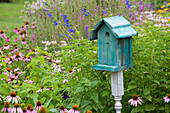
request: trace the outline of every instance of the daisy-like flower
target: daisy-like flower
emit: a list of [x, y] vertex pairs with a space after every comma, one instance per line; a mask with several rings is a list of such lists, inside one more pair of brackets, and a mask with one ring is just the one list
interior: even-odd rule
[[5, 39], [6, 42], [10, 41], [9, 37], [7, 37], [6, 41]]
[[69, 110], [68, 113], [80, 113], [78, 110], [79, 107], [77, 105], [73, 105], [72, 109]]
[[37, 110], [35, 111], [39, 110], [39, 112], [41, 108], [44, 107], [41, 103], [42, 102], [38, 100], [36, 103], [36, 106], [33, 108]]
[[60, 105], [60, 109], [57, 111], [60, 113], [64, 113], [69, 111], [65, 108], [64, 107], [63, 105]]
[[12, 100], [12, 105], [15, 101], [15, 103], [18, 103], [18, 100], [21, 101], [21, 98], [15, 94], [17, 93], [15, 92], [11, 92], [10, 95], [5, 98], [6, 101], [9, 102]]
[[22, 42], [23, 45], [26, 44], [25, 37], [24, 39], [23, 37]]
[[2, 112], [7, 113], [11, 113], [10, 103], [9, 102], [5, 102], [4, 107], [1, 111]]
[[27, 20], [25, 23], [25, 27], [29, 27], [29, 22]]
[[163, 97], [165, 103], [166, 101], [168, 103], [170, 100], [170, 94], [167, 95], [169, 96]]
[[8, 44], [4, 44], [3, 50], [4, 49], [9, 49], [10, 46]]
[[14, 52], [19, 51], [19, 50], [17, 46], [15, 46]]
[[1, 30], [0, 33], [0, 37], [2, 38], [6, 38], [6, 36], [3, 30]]
[[16, 34], [19, 34], [20, 31], [19, 28], [16, 32]]
[[35, 24], [33, 24], [31, 28], [35, 28]]
[[16, 33], [18, 30], [18, 28], [16, 26], [13, 32]]
[[25, 37], [23, 31], [18, 32], [20, 33], [19, 38], [24, 38]]
[[45, 107], [44, 106], [42, 107], [41, 108], [39, 112], [40, 113], [47, 113], [47, 111]]
[[14, 107], [11, 111], [11, 113], [23, 113], [21, 108], [20, 108], [18, 103], [16, 103], [15, 102]]
[[135, 105], [136, 107], [138, 102], [141, 106], [143, 104], [140, 102], [144, 102], [140, 99], [143, 97], [138, 97], [136, 94], [132, 96], [132, 97], [128, 102], [132, 105], [134, 106]]
[[21, 26], [21, 30], [25, 30], [24, 26]]
[[21, 39], [15, 38], [14, 42], [16, 42], [20, 40]]

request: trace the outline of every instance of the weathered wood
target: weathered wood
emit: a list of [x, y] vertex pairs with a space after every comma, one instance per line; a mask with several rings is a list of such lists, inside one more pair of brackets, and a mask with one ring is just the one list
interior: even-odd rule
[[111, 72], [111, 85], [112, 95], [113, 95], [116, 102], [115, 105], [116, 113], [121, 113], [122, 106], [121, 102], [121, 98], [124, 94], [124, 90], [123, 79], [123, 71], [120, 71], [116, 72]]

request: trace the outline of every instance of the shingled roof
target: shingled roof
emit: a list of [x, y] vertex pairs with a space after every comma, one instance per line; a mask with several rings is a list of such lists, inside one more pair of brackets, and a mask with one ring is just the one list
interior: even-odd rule
[[130, 37], [136, 35], [137, 35], [137, 33], [131, 26], [130, 22], [126, 20], [123, 16], [115, 16], [113, 17], [103, 18], [101, 21], [94, 26], [94, 30], [92, 30], [90, 38], [90, 40], [93, 40], [98, 39], [97, 33], [100, 28], [105, 24], [107, 25], [110, 30], [116, 37], [117, 38], [123, 38]]

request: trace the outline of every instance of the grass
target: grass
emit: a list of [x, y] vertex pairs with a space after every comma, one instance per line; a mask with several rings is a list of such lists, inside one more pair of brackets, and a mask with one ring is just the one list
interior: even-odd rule
[[[0, 3], [0, 28], [9, 27], [9, 26], [11, 27], [15, 27], [19, 25], [17, 19], [19, 19], [19, 17], [21, 14], [20, 9], [21, 11], [24, 7], [24, 3], [26, 0], [13, 0], [13, 2], [9, 3]], [[27, 0], [28, 1], [30, 2], [34, 0]]]

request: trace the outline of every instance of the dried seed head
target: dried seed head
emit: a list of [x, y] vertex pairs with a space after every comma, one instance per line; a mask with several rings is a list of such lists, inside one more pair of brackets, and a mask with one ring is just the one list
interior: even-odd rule
[[45, 106], [41, 107], [39, 113], [47, 113], [47, 111], [45, 107], [43, 107]]
[[16, 102], [14, 105], [15, 108], [18, 108], [19, 106], [18, 102], [17, 104]]
[[5, 108], [9, 108], [10, 107], [10, 103], [9, 102], [5, 102], [4, 105]]
[[138, 98], [138, 96], [136, 94], [132, 96], [133, 100], [137, 100]]
[[78, 110], [79, 107], [77, 105], [73, 105], [73, 109], [76, 110]]
[[16, 97], [16, 92], [11, 92], [10, 95], [12, 97]]

